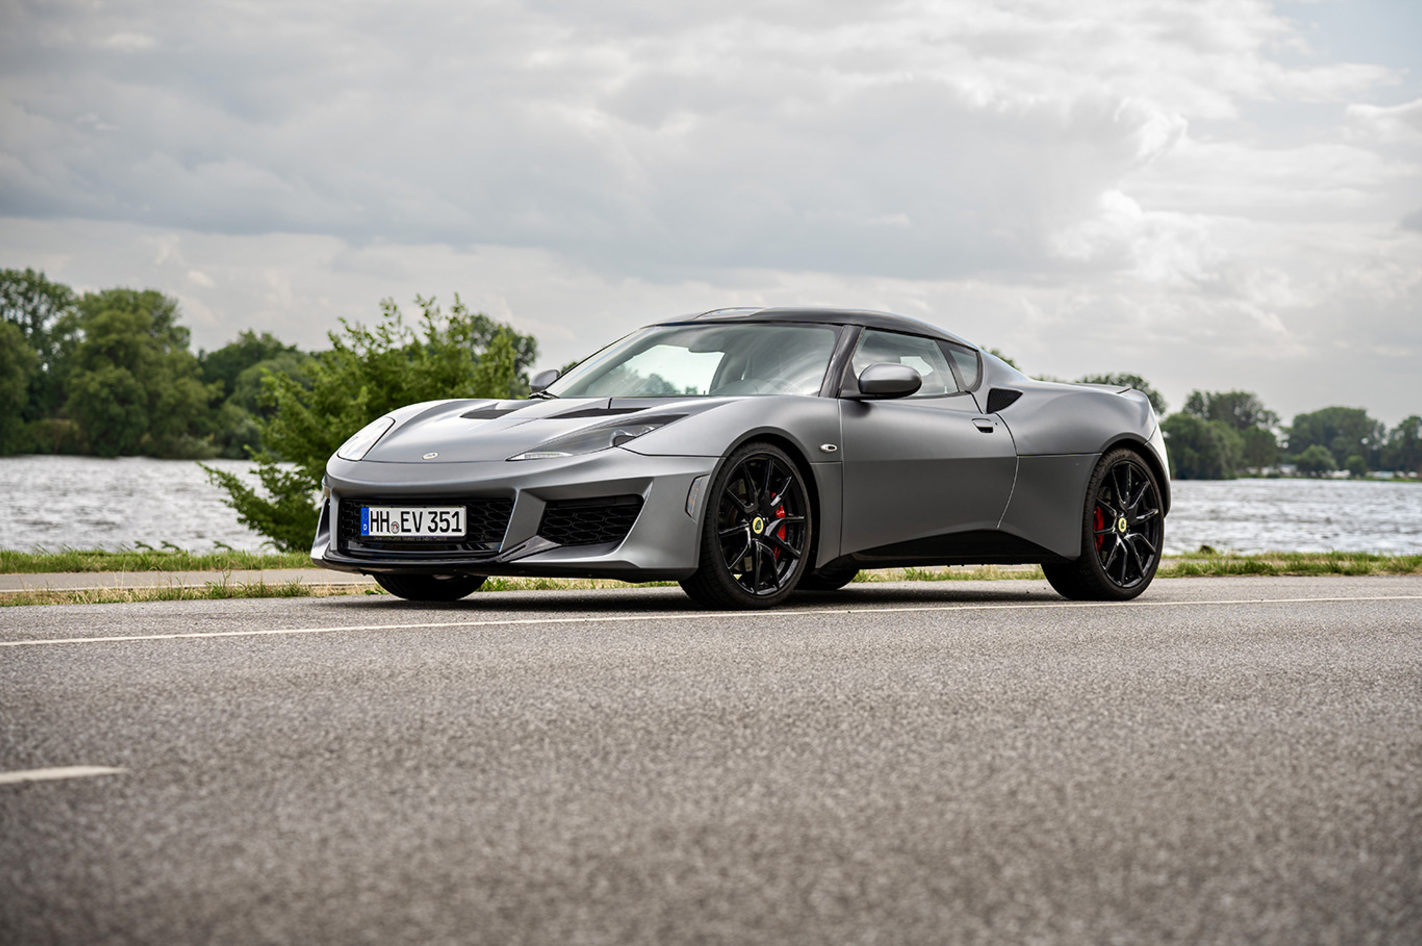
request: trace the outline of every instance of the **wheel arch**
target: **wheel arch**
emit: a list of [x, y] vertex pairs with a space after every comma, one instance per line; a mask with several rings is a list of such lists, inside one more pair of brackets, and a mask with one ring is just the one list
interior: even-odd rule
[[814, 569], [818, 560], [821, 537], [825, 520], [822, 507], [821, 487], [814, 470], [803, 447], [782, 431], [771, 429], [761, 429], [745, 433], [732, 444], [718, 463], [712, 477], [713, 483], [729, 456], [748, 444], [755, 443], [768, 443], [784, 451], [795, 464], [806, 485], [812, 512], [811, 546], [808, 553], [810, 570]]
[[1129, 435], [1122, 435], [1109, 443], [1102, 449], [1102, 455], [1114, 449], [1125, 448], [1136, 454], [1155, 475], [1161, 491], [1162, 501], [1162, 515], [1168, 515], [1171, 505], [1171, 484], [1168, 470], [1163, 468], [1159, 458], [1146, 442]]

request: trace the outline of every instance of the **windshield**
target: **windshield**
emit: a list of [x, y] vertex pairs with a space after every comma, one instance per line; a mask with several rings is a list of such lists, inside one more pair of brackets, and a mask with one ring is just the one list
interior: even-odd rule
[[659, 326], [643, 329], [608, 347], [570, 371], [547, 389], [548, 393], [561, 397], [661, 397], [771, 395], [777, 394], [818, 395], [835, 344], [838, 330], [829, 326], [758, 324], [706, 324], [687, 326]]

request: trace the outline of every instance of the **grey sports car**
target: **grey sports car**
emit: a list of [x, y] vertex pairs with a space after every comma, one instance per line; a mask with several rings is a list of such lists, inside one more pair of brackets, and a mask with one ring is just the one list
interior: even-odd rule
[[476, 590], [489, 575], [601, 577], [633, 581], [675, 579], [699, 605], [718, 608], [764, 608], [799, 590], [828, 591], [843, 587], [863, 568], [976, 563], [1040, 563], [1053, 587], [1068, 598], [1130, 600], [1148, 587], [1159, 563], [1170, 496], [1164, 441], [1148, 398], [1131, 388], [1037, 382], [969, 342], [926, 323], [879, 312], [800, 308], [717, 309], [644, 327], [600, 351], [561, 376], [549, 371], [535, 378], [529, 400], [439, 400], [410, 405], [378, 419], [351, 437], [329, 461], [313, 559], [325, 567], [371, 574], [390, 593], [420, 601], [456, 600]]

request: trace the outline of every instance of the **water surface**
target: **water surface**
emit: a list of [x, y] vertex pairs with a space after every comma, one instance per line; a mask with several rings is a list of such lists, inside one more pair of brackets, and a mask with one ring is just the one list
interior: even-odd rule
[[[222, 544], [248, 551], [262, 550], [264, 539], [242, 526], [196, 462], [130, 458], [112, 460], [84, 457], [28, 456], [0, 458], [0, 547], [19, 550], [75, 548], [117, 549], [143, 543], [159, 548], [166, 542], [191, 551], [210, 551]], [[1233, 481], [1178, 481], [1173, 484], [1174, 508], [1166, 523], [1167, 551], [1177, 553], [1209, 545], [1221, 551], [1352, 551], [1422, 554], [1422, 483], [1316, 480], [1237, 480]], [[209, 465], [250, 477], [250, 463], [238, 460], [214, 460]]]

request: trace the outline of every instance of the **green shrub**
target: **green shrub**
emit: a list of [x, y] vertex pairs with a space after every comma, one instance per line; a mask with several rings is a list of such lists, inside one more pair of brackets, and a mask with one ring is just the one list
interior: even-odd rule
[[232, 473], [205, 467], [211, 480], [227, 492], [226, 502], [237, 512], [240, 521], [269, 539], [278, 550], [295, 551], [308, 548], [317, 527], [320, 483], [328, 459], [349, 436], [374, 419], [398, 407], [417, 402], [450, 398], [505, 397], [528, 392], [522, 373], [536, 353], [536, 342], [481, 314], [469, 312], [457, 298], [446, 314], [432, 298], [415, 298], [422, 311], [418, 327], [407, 324], [393, 299], [381, 302], [381, 320], [372, 327], [342, 321], [343, 331], [329, 333], [332, 349], [315, 355], [303, 366], [302, 376], [272, 372], [263, 379], [266, 398], [274, 408], [271, 418], [257, 420], [263, 447], [252, 454], [260, 487], [252, 487]]

